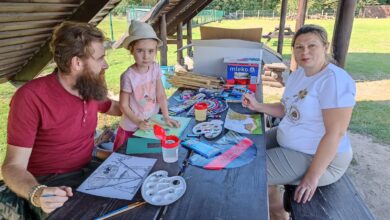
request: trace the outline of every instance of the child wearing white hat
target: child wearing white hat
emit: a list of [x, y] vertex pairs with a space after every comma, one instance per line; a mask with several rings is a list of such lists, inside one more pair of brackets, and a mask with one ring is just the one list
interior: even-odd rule
[[140, 21], [133, 20], [129, 28], [129, 36], [126, 37], [120, 46], [129, 50], [135, 61], [121, 76], [120, 97], [120, 107], [123, 113], [114, 143], [114, 152], [129, 139], [137, 129], [150, 130], [148, 119], [159, 111], [160, 107], [165, 122], [170, 126], [178, 127], [179, 123], [169, 117], [167, 99], [161, 79], [162, 73], [160, 67], [155, 61], [158, 47], [162, 44], [152, 27], [148, 24]]

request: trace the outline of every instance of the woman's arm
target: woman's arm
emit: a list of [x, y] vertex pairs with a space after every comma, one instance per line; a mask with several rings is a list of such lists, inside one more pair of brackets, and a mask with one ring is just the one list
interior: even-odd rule
[[285, 113], [284, 112], [284, 106], [280, 103], [276, 103], [268, 104], [260, 103], [256, 100], [254, 95], [250, 94], [245, 94], [242, 102], [243, 107], [246, 107], [254, 111], [262, 112], [266, 114], [271, 116], [280, 118], [284, 117]]
[[329, 165], [336, 155], [337, 151], [340, 141], [345, 134], [347, 130], [352, 114], [353, 107], [349, 107], [347, 108], [342, 108], [326, 109], [322, 110], [322, 112], [325, 128], [325, 134], [322, 138], [317, 149], [310, 166], [304, 177], [301, 181], [295, 192], [294, 198], [298, 203], [302, 201], [304, 204], [306, 201], [310, 201], [318, 185], [318, 182], [320, 178], [324, 173]]

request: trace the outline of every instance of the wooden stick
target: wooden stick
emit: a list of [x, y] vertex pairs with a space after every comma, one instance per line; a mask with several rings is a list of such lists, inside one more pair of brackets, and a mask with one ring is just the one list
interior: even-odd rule
[[146, 203], [147, 202], [135, 202], [137, 203], [133, 203], [118, 209], [108, 213], [95, 219], [96, 220], [103, 220], [119, 214], [132, 209], [142, 205]]

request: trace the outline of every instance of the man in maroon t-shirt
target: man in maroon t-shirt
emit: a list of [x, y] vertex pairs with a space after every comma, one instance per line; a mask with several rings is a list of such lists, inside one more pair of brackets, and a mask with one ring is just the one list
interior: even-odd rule
[[[0, 199], [9, 198], [10, 193], [15, 193], [20, 197], [15, 197], [28, 207], [30, 211], [23, 211], [24, 207], [18, 207], [16, 213], [20, 215], [27, 215], [34, 211], [49, 213], [61, 206], [73, 195], [71, 187], [77, 186], [80, 182], [73, 183], [67, 182], [68, 186], [63, 186], [63, 182], [81, 173], [91, 162], [94, 143], [93, 138], [97, 123], [97, 113], [100, 112], [112, 115], [121, 115], [118, 103], [107, 98], [107, 89], [104, 77], [104, 72], [108, 67], [105, 57], [105, 52], [103, 44], [104, 36], [100, 30], [88, 24], [65, 22], [54, 31], [50, 47], [57, 65], [57, 70], [52, 74], [33, 80], [18, 89], [11, 101], [8, 123], [8, 143], [6, 157], [2, 167], [2, 172], [7, 189], [0, 192]], [[9, 219], [11, 216], [1, 216], [14, 210], [5, 201], [1, 201], [0, 216]], [[48, 181], [54, 178], [58, 181]], [[3, 195], [8, 192], [7, 196]]]

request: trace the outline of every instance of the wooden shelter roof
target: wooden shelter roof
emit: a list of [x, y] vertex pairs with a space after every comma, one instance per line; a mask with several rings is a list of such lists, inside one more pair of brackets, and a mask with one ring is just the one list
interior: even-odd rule
[[39, 74], [44, 67], [51, 61], [52, 57], [49, 48], [49, 42], [53, 29], [59, 24], [66, 20], [71, 21], [88, 22], [96, 26], [108, 13], [112, 9], [121, 1], [119, 0], [23, 0], [2, 0], [0, 3], [0, 84], [9, 80], [17, 82], [24, 82], [32, 79]]
[[143, 20], [147, 22], [152, 25], [156, 32], [159, 33], [160, 31], [160, 20], [162, 15], [166, 14], [167, 32], [168, 35], [174, 35], [177, 31], [177, 25], [181, 22], [184, 24], [191, 20], [194, 17], [203, 9], [213, 1], [211, 0], [160, 0], [151, 11], [147, 14]]

